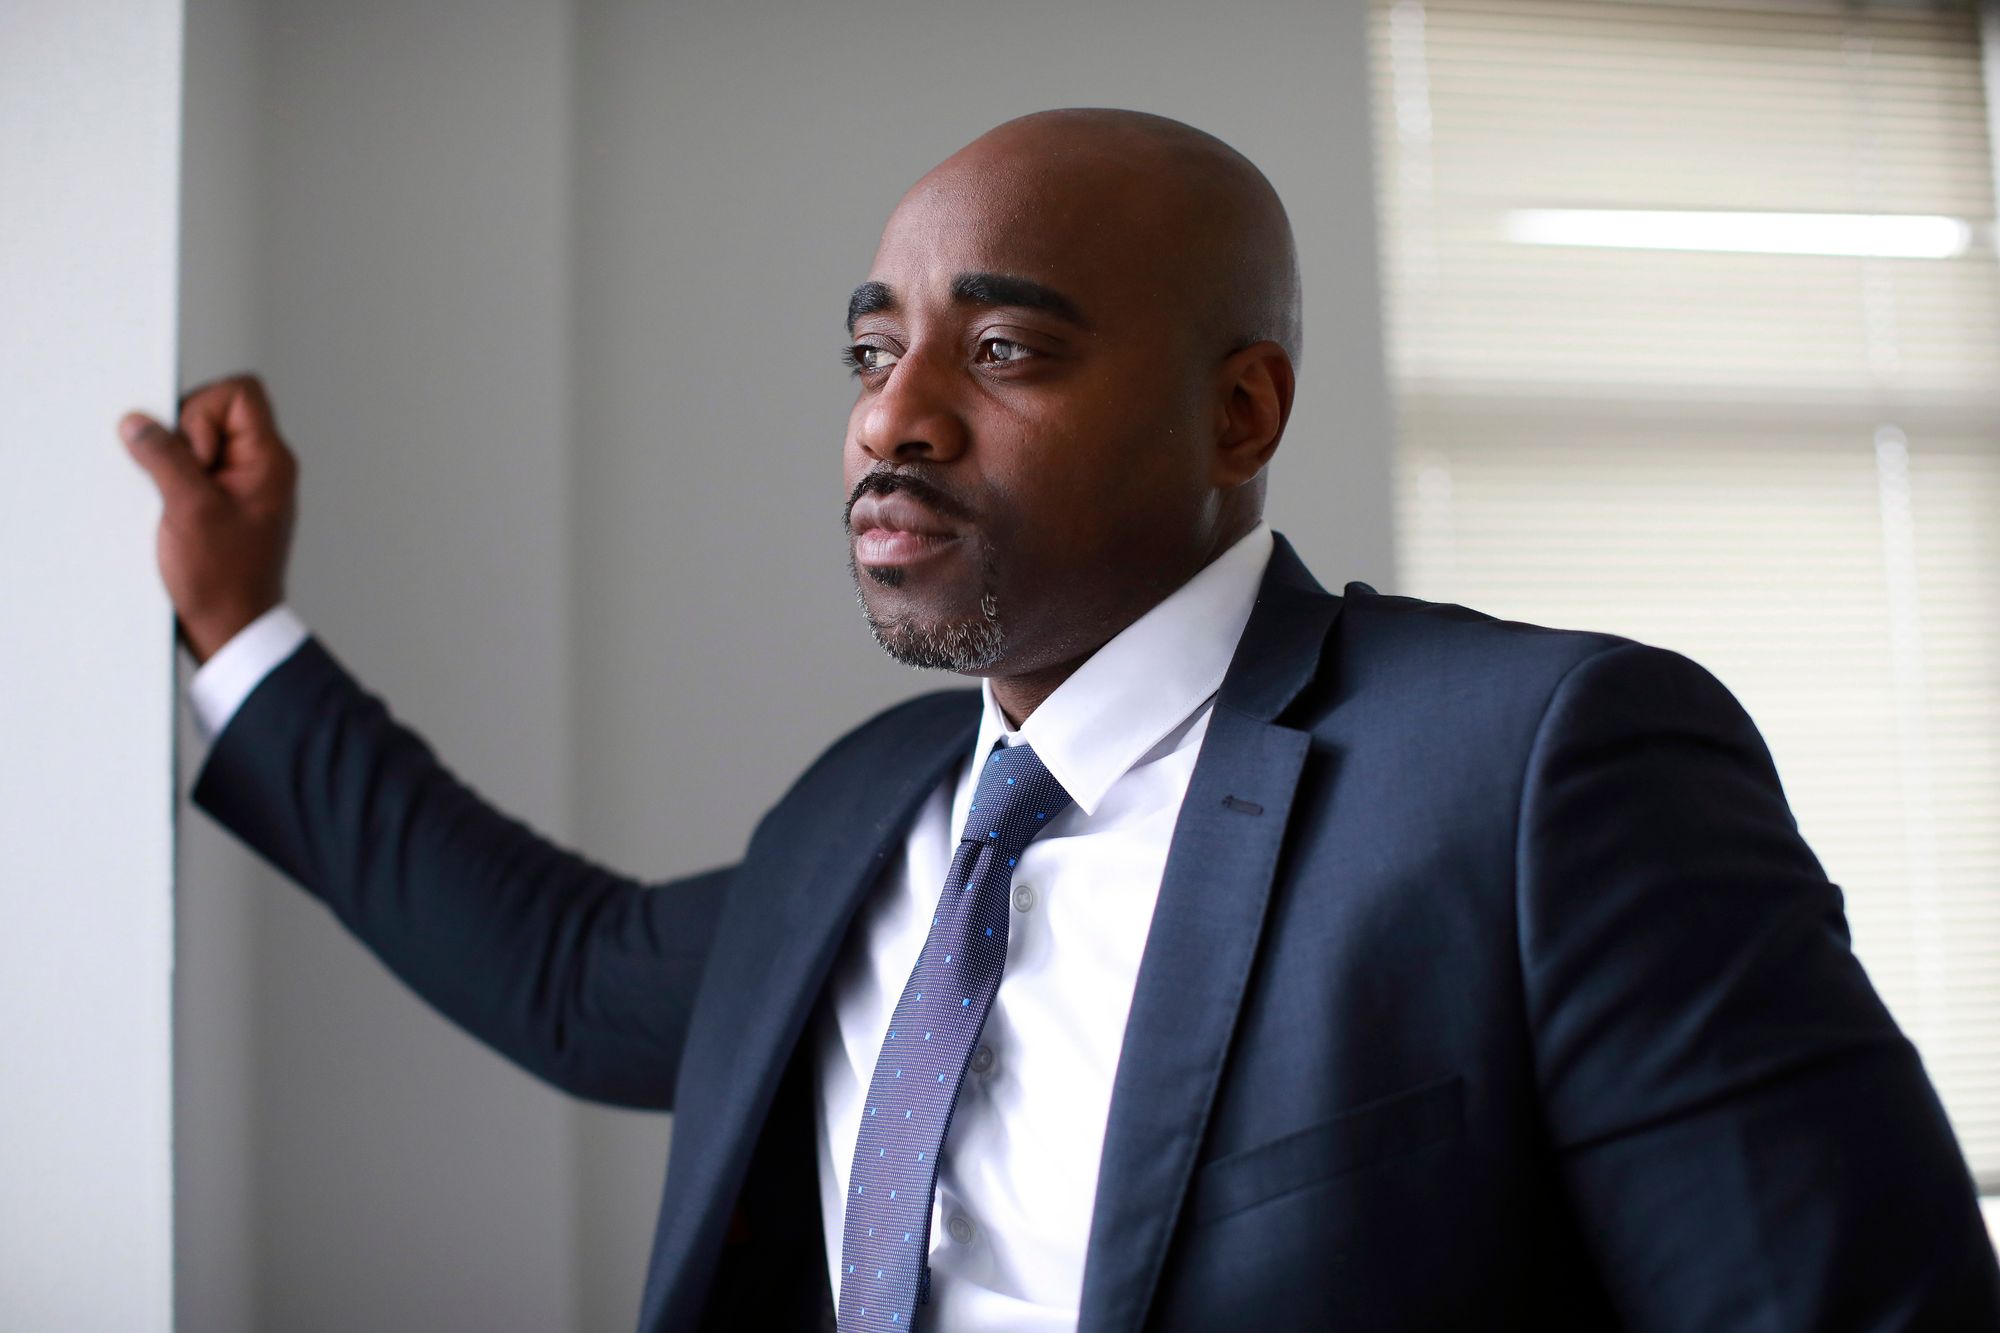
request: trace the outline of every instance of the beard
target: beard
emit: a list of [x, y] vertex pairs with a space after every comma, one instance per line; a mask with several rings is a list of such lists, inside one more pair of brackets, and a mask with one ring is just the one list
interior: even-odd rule
[[[849, 566], [859, 604], [877, 644], [892, 658], [912, 668], [973, 674], [985, 671], [1001, 660], [1007, 640], [997, 592], [998, 566], [991, 545], [981, 536], [979, 540], [980, 595], [976, 614], [953, 618], [879, 614], [869, 603], [864, 579], [891, 590], [903, 584], [905, 571], [894, 567], [861, 569], [849, 544]], [[938, 512], [959, 517], [969, 517], [967, 506], [922, 476], [880, 466], [861, 479], [849, 497], [842, 518], [843, 530], [849, 530], [851, 510], [862, 495], [906, 490]]]
[[892, 568], [861, 570], [850, 552], [849, 563], [858, 601], [876, 642], [890, 657], [911, 668], [973, 674], [992, 668], [1003, 656], [1007, 637], [995, 588], [996, 566], [989, 547], [981, 543], [981, 594], [977, 616], [954, 618], [923, 618], [909, 615], [881, 616], [869, 605], [863, 578], [892, 589], [902, 584], [903, 570]]

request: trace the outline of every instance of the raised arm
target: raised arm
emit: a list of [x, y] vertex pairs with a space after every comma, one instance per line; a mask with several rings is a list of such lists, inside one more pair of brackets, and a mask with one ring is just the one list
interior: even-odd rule
[[1520, 945], [1550, 1132], [1584, 1230], [1625, 1319], [1634, 1329], [2000, 1329], [2000, 1281], [1965, 1164], [1925, 1072], [1852, 955], [1840, 896], [1797, 833], [1764, 745], [1743, 710], [1706, 671], [1669, 652], [1625, 644], [1575, 667], [1552, 699], [1527, 775], [1519, 834]]
[[[638, 1107], [670, 1108], [680, 1051], [728, 872], [651, 888], [586, 861], [490, 807], [354, 681], [315, 640], [309, 640], [257, 685], [218, 736], [196, 786], [196, 801], [321, 900], [402, 979], [449, 1017], [535, 1074], [576, 1095]], [[184, 402], [177, 432], [136, 414], [120, 424], [128, 447], [161, 490], [160, 564], [185, 642], [203, 662], [280, 599], [295, 502], [296, 468], [258, 382], [241, 377], [200, 388]]]

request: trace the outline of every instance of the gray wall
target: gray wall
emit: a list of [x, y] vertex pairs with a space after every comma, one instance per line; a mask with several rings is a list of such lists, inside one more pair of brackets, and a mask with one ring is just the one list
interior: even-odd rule
[[[248, 1333], [256, 1327], [255, 1109], [258, 1071], [254, 1047], [256, 999], [252, 972], [260, 896], [274, 892], [247, 853], [206, 819], [182, 817], [177, 841], [174, 993], [174, 1186], [176, 1327], [224, 1333]], [[255, 361], [258, 85], [253, 26], [254, 0], [193, 0], [187, 5], [180, 224], [179, 383], [188, 385]], [[200, 753], [198, 738], [183, 711], [178, 750], [183, 791]]]
[[[560, 836], [568, 831], [569, 716], [568, 319], [570, 12], [551, 4], [307, 4], [198, 0], [190, 6], [183, 383], [250, 365], [265, 375], [303, 463], [303, 509], [290, 593], [316, 630], [498, 802]], [[180, 1327], [205, 1330], [560, 1329], [575, 1327], [574, 1124], [569, 1103], [473, 1044], [412, 998], [322, 910], [192, 815], [183, 846], [179, 916], [185, 958], [178, 977]]]
[[[841, 311], [894, 198], [932, 162], [1000, 118], [1053, 104], [1124, 104], [1179, 115], [1225, 136], [1266, 167], [1295, 213], [1308, 285], [1308, 349], [1299, 406], [1274, 480], [1274, 515], [1327, 581], [1388, 576], [1388, 413], [1379, 362], [1362, 6], [1255, 1], [1227, 15], [1190, 4], [778, 6], [311, 4], [298, 0], [208, 0], [249, 7], [250, 95], [248, 306], [240, 347], [267, 378], [305, 469], [294, 601], [334, 649], [491, 797], [599, 857], [662, 878], [733, 858], [753, 821], [820, 745], [879, 705], [936, 683], [880, 659], [854, 609], [838, 535], [839, 445], [850, 386], [835, 363]], [[205, 1047], [183, 1035], [184, 1109], [211, 1095], [242, 1131], [183, 1143], [210, 1237], [184, 1243], [183, 1266], [210, 1275], [182, 1300], [183, 1327], [621, 1329], [632, 1322], [668, 1135], [664, 1118], [569, 1106], [449, 1028], [407, 995], [312, 902], [220, 847], [200, 850], [208, 883], [183, 889], [183, 936], [199, 911], [209, 973], [182, 981], [217, 1016]]]
[[[256, 358], [303, 459], [303, 503], [292, 589], [298, 607], [329, 644], [497, 802], [560, 836], [568, 824], [570, 658], [567, 406], [569, 15], [531, 0], [326, 5], [278, 0], [261, 8]], [[311, 899], [287, 889], [260, 899], [255, 954], [257, 1326], [278, 1329], [561, 1329], [573, 1323], [570, 1112], [565, 1101], [466, 1039], [399, 988]]]

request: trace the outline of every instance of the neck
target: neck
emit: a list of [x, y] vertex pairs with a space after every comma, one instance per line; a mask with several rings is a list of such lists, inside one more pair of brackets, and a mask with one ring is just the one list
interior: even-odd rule
[[1093, 654], [1086, 654], [1070, 661], [1042, 669], [1013, 675], [994, 677], [991, 683], [993, 696], [1011, 730], [1018, 730], [1035, 710]]
[[1224, 527], [1208, 544], [1198, 561], [1178, 577], [1160, 581], [1150, 596], [1121, 616], [1098, 619], [1099, 626], [1110, 625], [1110, 630], [1080, 653], [1057, 654], [1062, 660], [994, 676], [991, 681], [993, 696], [1011, 730], [1019, 730], [1035, 710], [1101, 647], [1173, 593], [1251, 530], [1260, 517], [1254, 513]]

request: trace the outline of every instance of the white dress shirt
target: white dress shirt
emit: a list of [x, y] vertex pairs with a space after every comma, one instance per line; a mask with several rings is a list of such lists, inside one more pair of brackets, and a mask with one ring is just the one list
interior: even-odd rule
[[[893, 1009], [920, 953], [976, 785], [977, 760], [996, 742], [1027, 743], [1075, 801], [1023, 852], [1015, 877], [1006, 968], [959, 1098], [940, 1165], [931, 1239], [932, 1288], [924, 1325], [940, 1332], [1075, 1329], [1100, 1158], [1120, 1049], [1170, 841], [1220, 683], [1249, 617], [1273, 544], [1269, 526], [1260, 525], [1092, 656], [1016, 730], [1009, 730], [987, 684], [977, 743], [916, 816], [903, 851], [865, 901], [812, 1024], [816, 1071], [818, 1174], [831, 1289], [837, 1294], [846, 1190], [864, 1099]], [[259, 681], [303, 642], [306, 627], [282, 606], [253, 623], [195, 672], [190, 688], [197, 723], [216, 735]]]
[[308, 636], [308, 629], [290, 607], [282, 604], [267, 611], [234, 636], [193, 673], [188, 684], [189, 701], [199, 733], [207, 741], [219, 734], [254, 688], [274, 669], [293, 654]]

